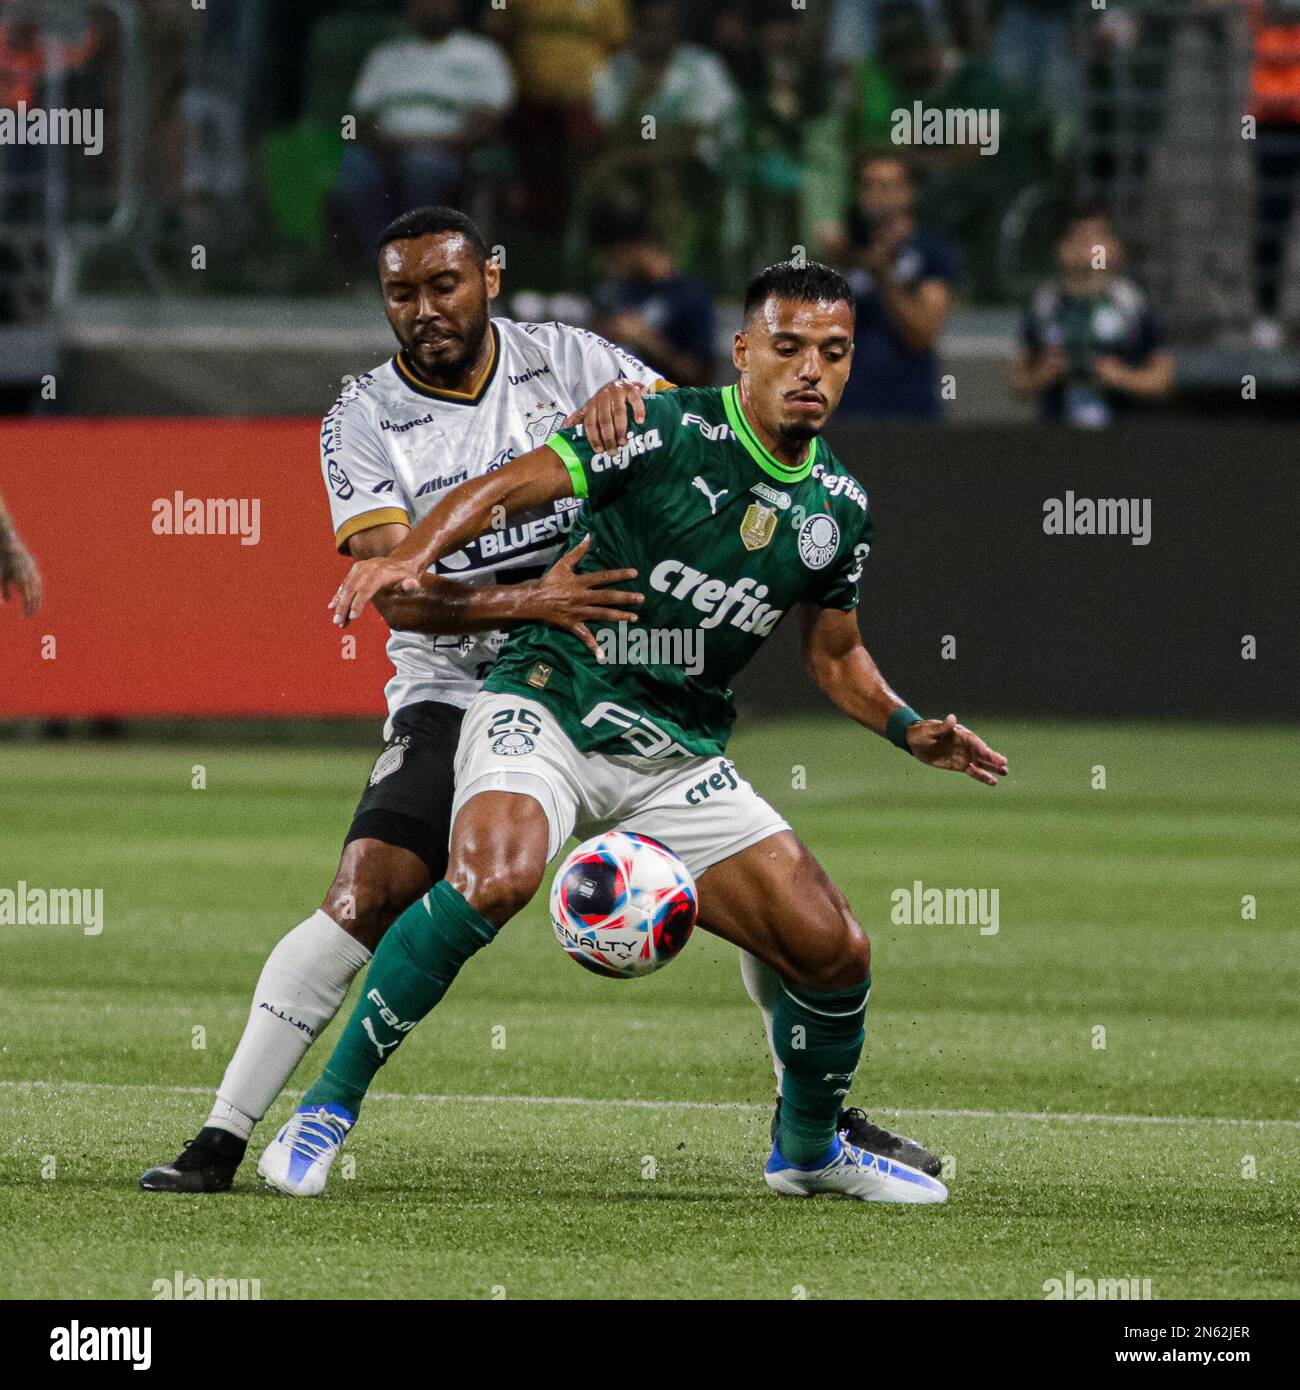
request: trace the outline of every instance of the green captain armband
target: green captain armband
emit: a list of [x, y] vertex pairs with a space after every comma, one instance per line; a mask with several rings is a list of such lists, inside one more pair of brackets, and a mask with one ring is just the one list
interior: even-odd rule
[[904, 705], [896, 709], [889, 715], [886, 726], [885, 735], [888, 740], [904, 751], [912, 753], [906, 737], [907, 731], [914, 723], [922, 722], [923, 717], [909, 707]]

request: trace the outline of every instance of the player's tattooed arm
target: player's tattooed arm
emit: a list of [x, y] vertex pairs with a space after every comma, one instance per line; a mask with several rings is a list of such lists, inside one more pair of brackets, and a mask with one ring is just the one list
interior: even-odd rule
[[[574, 483], [561, 457], [545, 445], [515, 459], [493, 472], [467, 481], [450, 490], [387, 557], [357, 560], [330, 602], [336, 624], [344, 627], [381, 593], [412, 593], [422, 588], [426, 571], [439, 559], [456, 550], [511, 515], [574, 494]], [[619, 572], [629, 579], [636, 576], [630, 572]]]
[[[887, 683], [861, 640], [856, 612], [803, 605], [801, 612], [801, 637], [806, 664], [815, 681], [843, 713], [883, 737], [890, 715], [906, 705]], [[953, 713], [942, 720], [922, 720], [909, 726], [906, 735], [909, 749], [918, 760], [940, 769], [962, 772], [991, 787], [1007, 772], [1007, 760], [959, 722]]]

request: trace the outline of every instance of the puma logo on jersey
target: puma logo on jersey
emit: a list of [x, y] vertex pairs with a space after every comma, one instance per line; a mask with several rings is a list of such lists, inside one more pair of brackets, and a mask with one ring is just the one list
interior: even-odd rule
[[693, 485], [706, 495], [710, 504], [711, 515], [717, 515], [717, 503], [730, 490], [725, 488], [715, 493], [708, 487], [703, 478], [697, 475], [692, 480]]
[[768, 594], [768, 587], [749, 576], [742, 577], [729, 585], [679, 561], [667, 560], [657, 565], [650, 575], [651, 587], [682, 602], [689, 600], [695, 609], [706, 615], [698, 625], [705, 630], [717, 627], [725, 620], [740, 630], [762, 638], [769, 635], [785, 612], [761, 601]]

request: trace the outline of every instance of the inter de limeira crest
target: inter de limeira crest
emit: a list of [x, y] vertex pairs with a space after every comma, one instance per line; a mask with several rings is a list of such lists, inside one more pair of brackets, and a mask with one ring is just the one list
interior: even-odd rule
[[761, 503], [755, 502], [748, 507], [740, 524], [740, 534], [743, 543], [748, 550], [753, 551], [763, 548], [769, 543], [775, 532], [777, 524], [777, 508], [765, 506]]

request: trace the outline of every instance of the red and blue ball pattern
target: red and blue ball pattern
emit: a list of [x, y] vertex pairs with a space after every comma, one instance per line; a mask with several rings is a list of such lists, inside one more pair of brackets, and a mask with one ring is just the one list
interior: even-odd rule
[[554, 877], [550, 898], [552, 921], [557, 937], [568, 954], [587, 969], [610, 978], [625, 979], [652, 973], [673, 959], [684, 947], [694, 927], [699, 903], [693, 878], [683, 862], [670, 849], [650, 837], [633, 832], [610, 831], [586, 841], [569, 855]]

